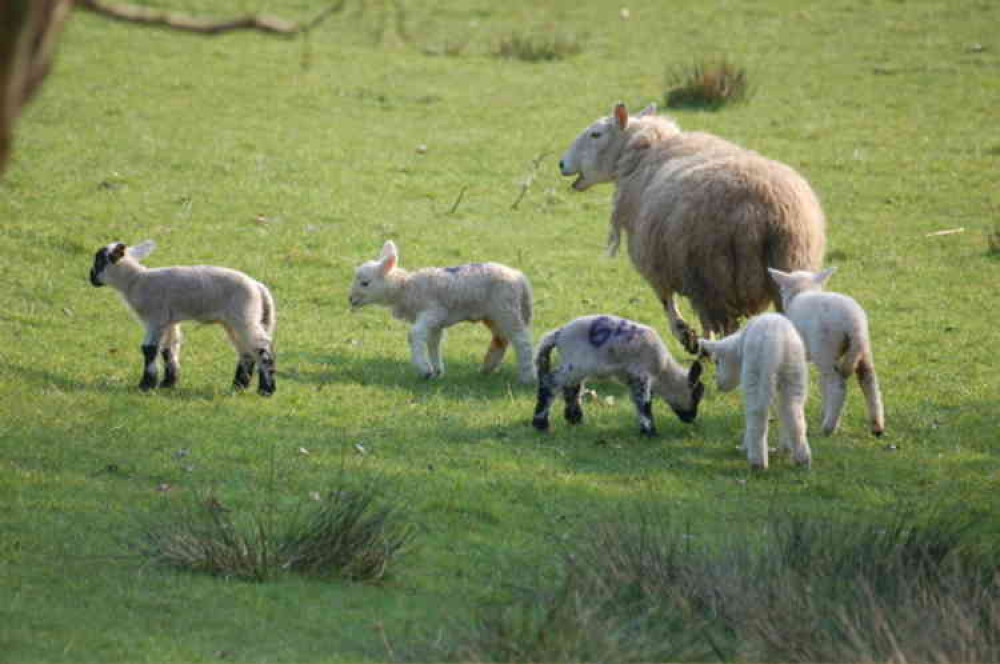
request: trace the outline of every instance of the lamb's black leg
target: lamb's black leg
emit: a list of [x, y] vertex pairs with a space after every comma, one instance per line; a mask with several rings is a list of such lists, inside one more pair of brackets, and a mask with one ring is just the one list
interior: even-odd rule
[[581, 403], [582, 382], [570, 385], [563, 386], [563, 394], [565, 402], [564, 417], [569, 423], [574, 425], [582, 422], [584, 416]]
[[171, 388], [175, 386], [179, 377], [179, 370], [178, 365], [174, 358], [173, 354], [170, 348], [165, 348], [160, 352], [164, 363], [164, 377], [160, 384], [160, 388]]
[[539, 384], [537, 400], [532, 423], [535, 428], [540, 431], [546, 431], [549, 427], [549, 411], [555, 396], [550, 375], [547, 374], [539, 377]]
[[144, 366], [143, 375], [138, 388], [144, 391], [155, 387], [157, 383], [157, 368], [156, 364], [158, 347], [155, 345], [143, 345], [141, 348], [144, 358]]
[[258, 351], [259, 361], [259, 376], [258, 393], [263, 396], [270, 396], [276, 391], [275, 370], [275, 364], [273, 356], [267, 349], [261, 349]]
[[631, 397], [637, 411], [640, 427], [640, 435], [655, 436], [657, 432], [655, 426], [652, 411], [651, 382], [648, 377], [632, 375], [628, 377], [627, 382]]
[[252, 355], [248, 354], [242, 354], [238, 362], [232, 386], [236, 389], [246, 389], [250, 384], [254, 369], [255, 361]]

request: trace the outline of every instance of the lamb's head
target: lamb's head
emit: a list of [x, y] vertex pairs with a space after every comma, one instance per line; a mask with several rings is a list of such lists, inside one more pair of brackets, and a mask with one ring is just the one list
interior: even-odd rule
[[[619, 103], [613, 107], [612, 115], [597, 120], [578, 135], [559, 161], [560, 172], [564, 176], [578, 175], [572, 186], [576, 191], [584, 191], [593, 185], [614, 180], [617, 162], [628, 139], [626, 131], [630, 120], [625, 104]], [[655, 112], [655, 105], [650, 105], [636, 117], [641, 117]]]
[[822, 291], [828, 278], [836, 271], [836, 267], [829, 267], [819, 272], [799, 271], [785, 272], [772, 268], [768, 268], [769, 273], [779, 288], [783, 305], [786, 309], [793, 298], [801, 293], [812, 291]]
[[131, 248], [121, 242], [113, 242], [103, 247], [96, 252], [93, 265], [90, 272], [90, 281], [93, 286], [98, 287], [106, 285], [105, 276], [108, 269], [118, 264], [123, 259], [127, 257], [138, 261], [148, 255], [155, 247], [155, 243], [151, 240], [147, 240]]
[[678, 386], [670, 381], [664, 380], [658, 380], [656, 384], [656, 390], [659, 394], [670, 406], [674, 412], [682, 422], [691, 423], [696, 419], [699, 404], [704, 394], [704, 385], [701, 381], [702, 366], [699, 361], [695, 361], [691, 366], [686, 377], [686, 381], [678, 394]]
[[715, 377], [717, 388], [721, 391], [730, 391], [739, 386], [741, 380], [742, 358], [742, 348], [740, 332], [720, 340], [714, 341], [707, 339], [699, 339], [701, 350], [715, 363]]
[[352, 308], [357, 308], [374, 303], [378, 304], [386, 302], [393, 285], [387, 278], [397, 266], [398, 254], [395, 244], [391, 241], [387, 241], [384, 245], [378, 258], [364, 263], [356, 268], [354, 281], [352, 285], [349, 297], [349, 301]]

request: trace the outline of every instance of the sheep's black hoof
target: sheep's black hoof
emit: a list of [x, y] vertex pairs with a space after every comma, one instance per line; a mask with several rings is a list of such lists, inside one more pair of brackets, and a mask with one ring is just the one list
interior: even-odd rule
[[178, 381], [178, 377], [176, 373], [172, 373], [168, 372], [160, 383], [158, 388], [165, 389], [169, 389], [175, 387]]
[[157, 381], [156, 376], [144, 375], [138, 386], [139, 389], [143, 391], [149, 391], [157, 386]]
[[258, 394], [263, 397], [269, 397], [273, 395], [276, 389], [273, 385], [269, 388], [259, 388]]
[[549, 430], [549, 422], [548, 418], [542, 417], [535, 417], [532, 421], [533, 426], [536, 430], [544, 432]]
[[654, 427], [644, 427], [640, 429], [640, 435], [644, 437], [650, 437], [650, 438], [658, 436], [658, 430]]
[[582, 410], [578, 408], [574, 408], [565, 410], [564, 415], [567, 422], [572, 425], [580, 424], [584, 420], [584, 415]]

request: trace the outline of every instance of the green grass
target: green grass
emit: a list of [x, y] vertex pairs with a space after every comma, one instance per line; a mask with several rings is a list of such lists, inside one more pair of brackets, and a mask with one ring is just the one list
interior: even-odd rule
[[[213, 39], [111, 23], [78, 11], [67, 24], [53, 74], [18, 124], [14, 158], [0, 185], [0, 405], [0, 659], [12, 661], [341, 661], [402, 659], [435, 639], [457, 652], [479, 608], [518, 600], [524, 587], [559, 588], [566, 544], [585, 528], [638, 508], [681, 515], [708, 537], [722, 537], [735, 525], [763, 524], [778, 506], [821, 522], [845, 514], [868, 523], [901, 506], [957, 505], [997, 517], [1000, 459], [995, 303], [1000, 266], [983, 238], [997, 230], [1000, 84], [1000, 5], [982, 0], [844, 0], [807, 7], [789, 0], [715, 8], [704, 3], [631, 2], [629, 20], [620, 18], [621, 3], [351, 2], [302, 42], [243, 33]], [[659, 439], [641, 440], [623, 388], [594, 385], [615, 404], [588, 404], [586, 424], [571, 431], [559, 418], [545, 437], [529, 427], [534, 394], [518, 384], [511, 360], [493, 377], [476, 371], [489, 336], [481, 326], [452, 327], [445, 343], [446, 378], [424, 383], [409, 367], [405, 326], [380, 308], [349, 313], [346, 296], [354, 268], [392, 238], [408, 268], [488, 259], [518, 266], [534, 281], [538, 334], [584, 312], [616, 312], [667, 329], [657, 301], [625, 259], [602, 257], [611, 188], [574, 194], [554, 164], [576, 133], [622, 98], [637, 109], [663, 97], [663, 67], [720, 51], [753, 72], [753, 98], [717, 113], [675, 112], [681, 126], [717, 133], [796, 167], [814, 184], [827, 211], [834, 288], [858, 299], [868, 310], [888, 420], [885, 440], [867, 435], [859, 391], [852, 385], [840, 434], [813, 438], [814, 468], [806, 473], [779, 459], [765, 475], [751, 475], [737, 448], [743, 423], [740, 398], [710, 389], [695, 425], [682, 425], [658, 402]], [[280, 574], [266, 583], [248, 583], [154, 567], [121, 546], [137, 520], [179, 509], [207, 491], [240, 514], [272, 501], [284, 508], [327, 490], [341, 472], [362, 482], [376, 478], [390, 505], [404, 505], [418, 544], [381, 583], [364, 583]], [[243, 270], [270, 285], [278, 303], [278, 393], [271, 399], [229, 392], [235, 358], [218, 327], [187, 325], [181, 384], [173, 393], [139, 394], [141, 331], [114, 294], [88, 285], [93, 251], [114, 239], [135, 243], [149, 237], [159, 245], [146, 264], [216, 263]], [[526, 26], [589, 36], [578, 55], [548, 63], [495, 58], [492, 46]], [[299, 20], [314, 16], [324, 3], [179, 0], [169, 6], [218, 16], [260, 10]], [[452, 58], [425, 55], [447, 44], [469, 44]], [[819, 397], [814, 385], [808, 421], [818, 431]], [[965, 233], [927, 235], [963, 226]]]

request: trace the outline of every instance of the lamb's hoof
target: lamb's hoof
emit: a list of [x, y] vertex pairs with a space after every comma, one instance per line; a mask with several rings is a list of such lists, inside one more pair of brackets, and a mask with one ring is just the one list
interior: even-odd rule
[[178, 380], [176, 376], [171, 376], [163, 379], [159, 384], [159, 388], [164, 389], [168, 389], [173, 388], [177, 385]]
[[270, 387], [272, 388], [266, 389], [262, 388], [258, 390], [258, 394], [263, 397], [269, 397], [273, 395], [275, 391], [275, 387]]
[[571, 425], [578, 425], [583, 421], [584, 417], [582, 410], [567, 410], [564, 414], [566, 421]]
[[144, 376], [137, 387], [142, 391], [149, 391], [157, 386], [156, 378], [154, 377]]
[[884, 430], [873, 430], [872, 433], [875, 437], [880, 438], [884, 435]]
[[549, 422], [547, 418], [540, 417], [536, 417], [532, 419], [532, 424], [535, 429], [542, 432], [545, 432], [549, 430]]
[[647, 428], [640, 428], [640, 435], [644, 437], [650, 438], [658, 436], [658, 432], [656, 428], [652, 427]]

